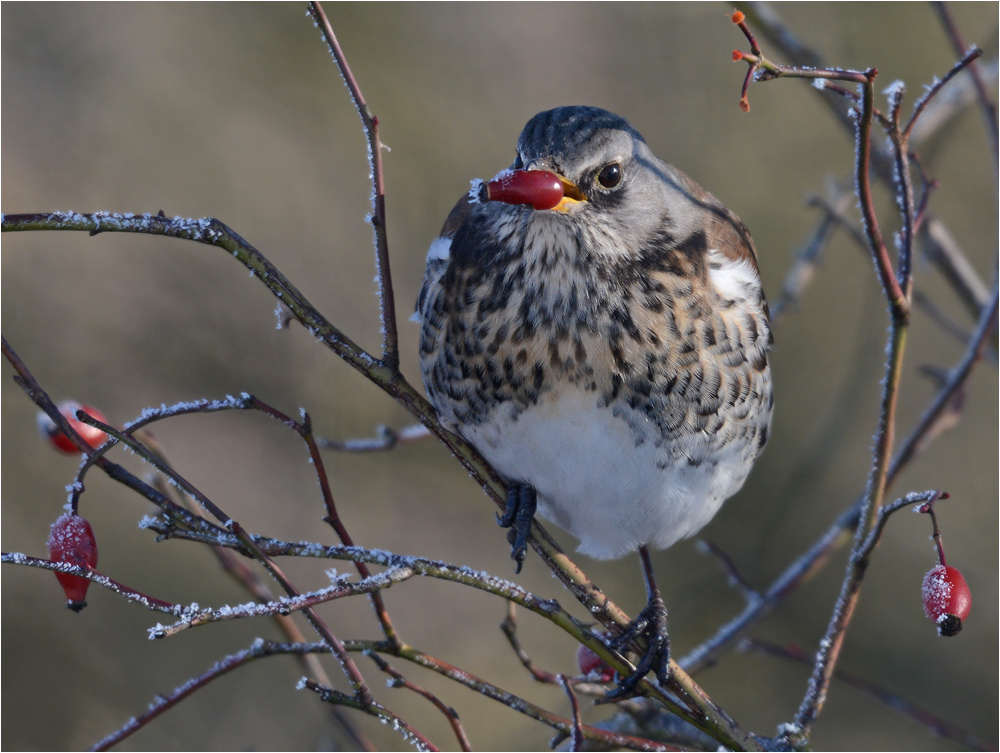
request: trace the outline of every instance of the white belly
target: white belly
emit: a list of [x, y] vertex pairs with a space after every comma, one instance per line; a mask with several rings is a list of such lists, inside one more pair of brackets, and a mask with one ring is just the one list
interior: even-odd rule
[[702, 431], [657, 444], [660, 433], [652, 425], [644, 437], [634, 428], [647, 420], [632, 411], [628, 422], [614, 415], [612, 407], [598, 407], [598, 395], [567, 385], [556, 393], [551, 392], [513, 419], [510, 404], [498, 407], [483, 424], [462, 427], [462, 432], [506, 479], [530, 483], [537, 491], [539, 513], [580, 539], [579, 551], [599, 559], [617, 558], [646, 544], [663, 549], [701, 529], [714, 516], [725, 499], [736, 492], [744, 482], [750, 465], [750, 448], [737, 443], [720, 447], [715, 439]]

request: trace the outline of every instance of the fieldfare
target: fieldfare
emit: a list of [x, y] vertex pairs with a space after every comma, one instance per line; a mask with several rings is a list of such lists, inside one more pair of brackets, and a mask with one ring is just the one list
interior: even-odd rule
[[644, 635], [648, 646], [632, 675], [620, 684], [618, 693], [628, 692], [651, 669], [662, 684], [670, 677], [666, 611], [653, 578], [647, 547], [665, 548], [701, 529], [742, 485], [766, 441], [773, 408], [767, 354], [772, 336], [753, 243], [742, 221], [687, 176], [654, 155], [641, 135], [624, 118], [595, 107], [573, 106], [540, 113], [530, 120], [519, 137], [514, 163], [488, 183], [474, 181], [472, 192], [457, 203], [430, 249], [416, 316], [421, 321], [420, 356], [424, 385], [444, 424], [471, 442], [509, 484], [502, 525], [511, 528], [512, 555], [520, 571], [535, 510], [580, 539], [579, 551], [602, 560], [640, 551], [650, 601], [630, 627], [610, 644], [617, 651]]

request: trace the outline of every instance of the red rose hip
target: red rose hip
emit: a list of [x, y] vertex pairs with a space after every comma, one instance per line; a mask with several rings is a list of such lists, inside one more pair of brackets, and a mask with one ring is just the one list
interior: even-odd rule
[[604, 660], [588, 647], [581, 645], [578, 650], [577, 655], [577, 661], [581, 674], [585, 676], [595, 676], [599, 682], [607, 683], [613, 679], [616, 671]]
[[963, 621], [969, 614], [971, 607], [971, 594], [964, 578], [957, 568], [939, 564], [933, 568], [925, 575], [922, 586], [922, 592], [924, 608], [926, 615], [937, 624], [939, 635], [951, 637], [961, 631]]
[[[51, 527], [48, 541], [49, 557], [52, 561], [90, 568], [96, 567], [98, 559], [98, 549], [92, 529], [88, 521], [82, 517], [74, 514], [64, 514], [55, 521]], [[85, 597], [90, 583], [89, 579], [66, 573], [56, 572], [56, 577], [66, 594], [68, 601], [67, 608], [79, 613], [86, 605]]]
[[[60, 412], [77, 432], [93, 449], [106, 442], [107, 436], [104, 432], [77, 419], [76, 412], [80, 410], [103, 423], [107, 423], [105, 416], [97, 409], [71, 401], [66, 401], [58, 406]], [[69, 437], [56, 426], [49, 416], [42, 412], [38, 416], [38, 425], [41, 432], [56, 449], [67, 454], [79, 453], [78, 449]]]
[[548, 171], [534, 170], [514, 170], [502, 173], [493, 180], [486, 184], [486, 197], [488, 201], [499, 201], [505, 203], [518, 205], [525, 204], [530, 205], [537, 210], [545, 210], [555, 208], [564, 197], [563, 185], [558, 176]]

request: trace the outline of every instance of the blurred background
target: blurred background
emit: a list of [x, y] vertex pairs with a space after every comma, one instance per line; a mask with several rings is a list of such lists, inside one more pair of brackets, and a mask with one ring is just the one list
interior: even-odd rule
[[[269, 257], [331, 321], [373, 353], [379, 346], [364, 141], [357, 115], [319, 36], [300, 4], [4, 4], [2, 8], [2, 211], [107, 210], [219, 217]], [[488, 178], [510, 163], [521, 126], [538, 111], [565, 104], [598, 105], [629, 117], [658, 155], [686, 171], [738, 214], [754, 234], [767, 296], [776, 301], [789, 266], [819, 217], [805, 199], [851, 176], [853, 141], [802, 82], [780, 81], [751, 87], [749, 115], [737, 106], [746, 65], [731, 62], [730, 50], [748, 47], [723, 4], [470, 4], [329, 4], [327, 11], [383, 133], [390, 245], [406, 375], [417, 383], [417, 326], [406, 321], [420, 285], [427, 246], [471, 178]], [[288, 413], [307, 408], [318, 433], [341, 440], [411, 423], [408, 414], [301, 330], [276, 331], [273, 297], [219, 249], [169, 239], [76, 233], [28, 233], [2, 236], [2, 332], [54, 399], [79, 399], [121, 424], [150, 406], [248, 391]], [[864, 488], [875, 427], [888, 319], [871, 262], [839, 233], [800, 304], [776, 326], [773, 356], [776, 408], [771, 442], [745, 487], [701, 534], [725, 549], [751, 583], [764, 589]], [[922, 612], [919, 583], [934, 561], [927, 518], [901, 513], [891, 521], [874, 559], [840, 665], [995, 744], [997, 732], [998, 392], [995, 360], [980, 365], [969, 384], [962, 421], [912, 464], [889, 493], [945, 488], [954, 498], [938, 507], [949, 563], [961, 568], [973, 592], [973, 610], [960, 637], [942, 640]], [[52, 573], [5, 566], [2, 571], [3, 749], [68, 749], [88, 746], [146, 709], [147, 703], [260, 636], [280, 638], [270, 621], [230, 621], [150, 643], [145, 630], [162, 619], [94, 586], [83, 614], [70, 613]], [[359, 545], [437, 558], [513, 578], [509, 549], [481, 490], [437, 442], [430, 440], [385, 454], [326, 457], [341, 515]], [[257, 414], [178, 417], [154, 429], [173, 465], [249, 529], [286, 539], [333, 542], [304, 446], [293, 434]], [[124, 743], [122, 749], [331, 749], [346, 745], [318, 699], [293, 687], [303, 672], [292, 659], [270, 658], [223, 678]], [[923, 4], [780, 4], [776, 10], [830, 65], [879, 68], [878, 91], [898, 78], [909, 85], [905, 109], [955, 60], [935, 14]], [[458, 585], [420, 580], [392, 588], [385, 599], [406, 642], [568, 716], [562, 691], [533, 684], [500, 635], [504, 603]], [[102, 572], [164, 600], [216, 606], [249, 598], [199, 546], [177, 541], [158, 544], [135, 524], [152, 506], [95, 471], [80, 506], [98, 534]], [[60, 512], [78, 461], [51, 452], [35, 432], [35, 411], [3, 365], [2, 390], [2, 549], [45, 557], [48, 526]], [[980, 112], [973, 106], [921, 154], [940, 186], [931, 204], [989, 284], [997, 255], [997, 194]], [[669, 610], [674, 652], [684, 655], [744, 606], [716, 561], [686, 541], [653, 558]], [[766, 735], [795, 714], [809, 670], [767, 656], [732, 653], [696, 679], [743, 726]], [[812, 739], [816, 749], [938, 750], [959, 748], [836, 681]], [[552, 730], [399, 661], [398, 668], [454, 705], [478, 749], [541, 749]], [[843, 553], [750, 634], [812, 651], [825, 629], [847, 557]], [[964, 346], [919, 309], [913, 316], [898, 416], [902, 439], [936, 390], [918, 367], [956, 364]], [[358, 658], [378, 698], [442, 746], [455, 747], [444, 718], [414, 694], [386, 688], [371, 662]], [[580, 556], [578, 562], [616, 602], [633, 615], [645, 601], [637, 557], [602, 564]], [[535, 661], [551, 672], [575, 672], [574, 643], [543, 621], [522, 613], [522, 640]], [[352, 598], [320, 611], [340, 638], [378, 638], [367, 601]], [[953, 4], [959, 28], [996, 60], [996, 5]], [[969, 331], [974, 323], [932, 265], [916, 262], [916, 288]], [[531, 553], [518, 582], [542, 597], [573, 601]], [[288, 562], [288, 571], [301, 590], [325, 586], [324, 564]], [[365, 716], [347, 713], [382, 748], [404, 748], [403, 739]], [[895, 228], [890, 197], [878, 195], [887, 230]], [[138, 470], [135, 459], [115, 450], [112, 458]], [[571, 552], [575, 542], [549, 526]], [[585, 707], [589, 721], [609, 712]]]

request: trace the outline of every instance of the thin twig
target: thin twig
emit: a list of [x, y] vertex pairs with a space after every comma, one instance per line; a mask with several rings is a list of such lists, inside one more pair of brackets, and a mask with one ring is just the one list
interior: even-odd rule
[[902, 130], [902, 135], [908, 139], [917, 121], [923, 113], [931, 100], [940, 93], [941, 89], [963, 70], [984, 54], [979, 48], [973, 46], [970, 50], [957, 51], [962, 57], [943, 78], [936, 81], [917, 102], [908, 122]]
[[557, 675], [537, 668], [521, 644], [517, 635], [517, 626], [515, 606], [513, 601], [507, 600], [507, 616], [501, 624], [501, 629], [522, 665], [528, 670], [536, 681], [546, 684], [557, 684], [559, 680]]
[[572, 738], [572, 751], [582, 751], [584, 747], [584, 742], [583, 727], [579, 702], [571, 684], [563, 674], [557, 675], [557, 682], [563, 689], [567, 695], [570, 701], [573, 725]]
[[[237, 581], [260, 603], [267, 603], [275, 600], [270, 589], [257, 570], [250, 565], [250, 561], [228, 548], [210, 544], [210, 549], [218, 560], [223, 570]], [[373, 751], [374, 747], [370, 739], [349, 719], [338, 708], [331, 708], [331, 717], [349, 739], [351, 747], [358, 750]], [[315, 654], [301, 652], [296, 655], [303, 669], [321, 683], [330, 684], [330, 679], [323, 666]], [[285, 614], [277, 613], [271, 617], [292, 644], [305, 643], [305, 636], [295, 621]], [[161, 493], [169, 496], [175, 494], [185, 504], [190, 505], [189, 509], [197, 503], [168, 483], [163, 476], [157, 475], [154, 482]], [[166, 461], [165, 453], [150, 432], [138, 428], [141, 442]]]
[[124, 597], [127, 601], [140, 604], [148, 609], [177, 616], [184, 614], [186, 610], [182, 606], [153, 597], [131, 588], [109, 577], [89, 566], [77, 565], [29, 556], [18, 552], [2, 552], [0, 556], [0, 563], [39, 568], [73, 575], [87, 579]]
[[[284, 423], [298, 433], [308, 447], [311, 461], [315, 469], [328, 515], [324, 519], [336, 532], [342, 543], [347, 546], [353, 546], [354, 542], [338, 513], [329, 481], [320, 451], [313, 433], [311, 420], [306, 412], [302, 412], [302, 423], [298, 422], [255, 397], [251, 397], [249, 405]], [[370, 595], [376, 616], [387, 639], [391, 641], [399, 641], [398, 636], [379, 592], [374, 590]], [[369, 578], [372, 574], [365, 563], [354, 563], [362, 578]]]
[[216, 679], [257, 659], [280, 655], [292, 654], [303, 656], [318, 652], [327, 652], [328, 648], [323, 644], [283, 644], [257, 639], [249, 648], [223, 658], [202, 674], [189, 680], [166, 695], [158, 695], [145, 713], [131, 719], [119, 729], [94, 744], [89, 750], [102, 751], [110, 749], [147, 725], [156, 718]]
[[383, 705], [373, 701], [365, 702], [359, 700], [356, 696], [343, 693], [329, 686], [316, 682], [309, 678], [301, 678], [298, 688], [312, 690], [325, 702], [357, 709], [377, 718], [402, 735], [404, 739], [422, 751], [438, 751], [439, 749], [427, 738], [410, 724]]
[[379, 295], [383, 342], [382, 364], [391, 371], [398, 372], [399, 364], [399, 349], [394, 297], [390, 272], [385, 205], [385, 191], [382, 161], [383, 144], [380, 139], [378, 118], [372, 114], [320, 3], [310, 2], [309, 11], [319, 27], [350, 92], [352, 100], [361, 119], [368, 144], [368, 156], [372, 182], [372, 214], [370, 218], [374, 230], [375, 244], [376, 273]]
[[[132, 449], [144, 460], [173, 481], [220, 521], [265, 568], [290, 596], [297, 597], [301, 595], [277, 565], [257, 547], [253, 539], [238, 522], [229, 516], [197, 488], [174, 470], [170, 468], [154, 453], [129, 434], [84, 414], [90, 425], [96, 426]], [[327, 643], [351, 682], [361, 704], [373, 702], [370, 689], [351, 658], [344, 649], [343, 645], [311, 607], [307, 606], [302, 612], [306, 619]]]
[[[979, 66], [973, 62], [970, 68], [970, 73], [975, 87], [986, 124], [988, 138], [991, 150], [993, 165], [996, 173], [1000, 159], [1000, 129], [998, 123], [997, 107], [987, 86]], [[952, 45], [956, 55], [963, 56], [967, 49], [962, 37], [946, 3], [936, 1], [931, 4], [938, 14]]]
[[471, 745], [455, 709], [442, 702], [436, 695], [408, 680], [377, 653], [373, 651], [366, 651], [366, 655], [376, 663], [380, 669], [392, 678], [391, 682], [394, 687], [404, 687], [422, 696], [432, 703], [448, 720], [455, 734], [461, 749], [465, 751], [472, 751]]
[[[973, 337], [972, 332], [960, 324], [933, 301], [931, 297], [920, 290], [913, 290], [913, 303], [944, 331], [957, 341], [964, 344], [970, 341]], [[984, 358], [996, 365], [998, 361], [997, 351], [987, 346], [984, 352]]]
[[756, 602], [762, 598], [760, 592], [751, 585], [740, 572], [735, 563], [729, 555], [712, 541], [706, 540], [698, 540], [698, 546], [705, 554], [710, 554], [719, 560], [731, 582], [738, 588], [748, 603]]

